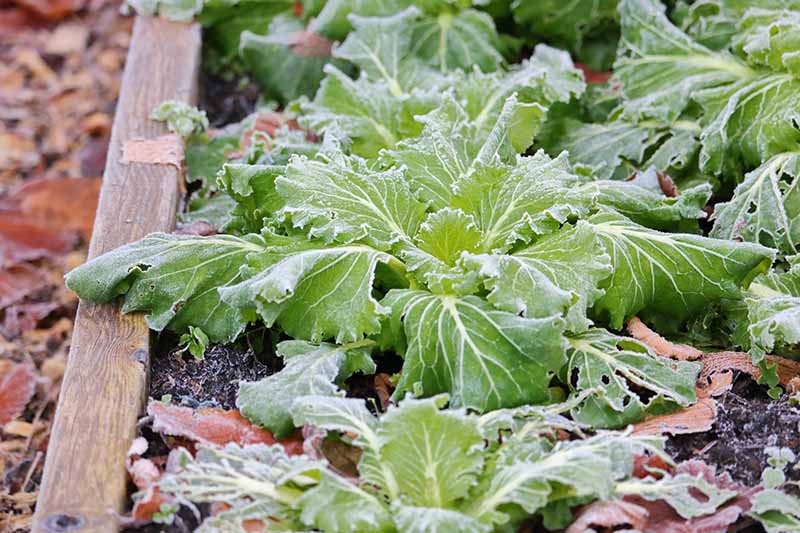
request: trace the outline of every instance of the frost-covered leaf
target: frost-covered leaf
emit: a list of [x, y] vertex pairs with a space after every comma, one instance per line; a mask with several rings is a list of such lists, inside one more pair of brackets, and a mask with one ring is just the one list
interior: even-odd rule
[[410, 240], [425, 215], [425, 206], [414, 197], [402, 170], [394, 169], [379, 172], [370, 170], [364, 160], [356, 157], [348, 157], [340, 153], [334, 153], [314, 161], [299, 157], [293, 159], [287, 167], [284, 175], [277, 178], [275, 182], [276, 189], [285, 202], [284, 214], [290, 215], [294, 226], [302, 228], [309, 227], [312, 236], [345, 243], [356, 241], [366, 241], [378, 249], [385, 250], [398, 240]]
[[370, 374], [375, 372], [375, 365], [370, 356], [372, 343], [356, 343], [341, 345], [325, 343], [316, 345], [301, 341], [284, 341], [277, 345], [276, 352], [284, 361], [284, 367], [278, 372], [255, 382], [240, 382], [237, 398], [237, 406], [246, 418], [272, 431], [276, 436], [286, 436], [294, 427], [292, 420], [292, 404], [297, 397], [309, 395], [338, 395], [343, 394], [336, 385], [356, 372]]
[[402, 375], [395, 393], [397, 397], [419, 386], [425, 395], [449, 392], [453, 406], [463, 406], [482, 411], [531, 403], [542, 403], [549, 399], [548, 384], [551, 376], [564, 362], [563, 320], [554, 317], [537, 319], [527, 318], [494, 309], [477, 296], [435, 295], [421, 290], [392, 290], [381, 303], [393, 310], [390, 325], [397, 345], [405, 344], [405, 360]]
[[605, 245], [613, 266], [613, 274], [602, 286], [606, 294], [595, 303], [594, 310], [597, 316], [607, 316], [612, 328], [620, 328], [625, 320], [641, 311], [679, 322], [706, 308], [710, 302], [724, 298], [736, 298], [756, 275], [768, 269], [774, 256], [774, 251], [756, 244], [740, 243], [685, 234], [669, 234], [647, 229], [615, 213], [599, 213], [589, 218], [588, 222]]
[[379, 263], [399, 262], [390, 255], [362, 245], [326, 247], [320, 242], [295, 240], [283, 247], [276, 247], [267, 265], [253, 271], [246, 281], [221, 289], [220, 294], [224, 302], [240, 310], [249, 317], [257, 313], [268, 326], [276, 323], [292, 337], [314, 342], [334, 338], [338, 343], [359, 341], [365, 334], [377, 333], [381, 317], [389, 312], [373, 297], [372, 288], [376, 268]]
[[250, 445], [242, 447], [234, 444], [229, 444], [223, 448], [200, 445], [195, 458], [186, 452], [181, 459], [180, 469], [175, 473], [165, 475], [159, 483], [159, 490], [189, 501], [209, 503], [224, 503], [230, 507], [224, 516], [210, 519], [204, 526], [206, 531], [220, 531], [215, 527], [243, 527], [242, 522], [247, 519], [268, 520], [291, 530], [293, 525], [297, 524], [292, 507], [302, 494], [301, 488], [316, 483], [320, 472], [325, 466], [324, 462], [312, 460], [305, 456], [287, 456], [281, 445]]
[[278, 176], [285, 172], [285, 167], [278, 165], [225, 164], [217, 175], [217, 184], [220, 189], [225, 191], [228, 197], [233, 199], [237, 207], [231, 211], [231, 215], [242, 220], [241, 225], [249, 231], [258, 232], [264, 227], [264, 219], [277, 213], [284, 205], [284, 201], [277, 192], [275, 186], [275, 181]]
[[556, 499], [568, 497], [604, 498], [611, 494], [616, 481], [631, 474], [633, 453], [649, 447], [648, 443], [621, 434], [607, 433], [589, 439], [572, 441], [560, 441], [552, 448], [535, 439], [523, 438], [519, 440], [512, 437], [498, 451], [498, 460], [488, 473], [487, 477], [475, 491], [476, 498], [467, 509], [467, 514], [474, 516], [487, 523], [507, 521], [508, 515], [504, 512], [509, 504], [517, 504], [528, 513], [534, 513], [546, 505], [553, 495]]
[[722, 505], [738, 495], [737, 491], [722, 488], [706, 480], [701, 474], [694, 476], [687, 473], [681, 473], [673, 476], [666, 475], [660, 479], [650, 477], [640, 480], [630, 480], [620, 484], [616, 488], [616, 492], [621, 495], [634, 495], [649, 501], [662, 500], [666, 502], [685, 519], [689, 519], [715, 512]]
[[166, 122], [169, 130], [185, 139], [197, 134], [204, 133], [209, 126], [209, 122], [206, 113], [186, 103], [173, 100], [162, 102], [151, 114], [151, 119]]
[[408, 92], [415, 87], [429, 86], [438, 79], [437, 73], [412, 52], [413, 41], [412, 36], [415, 23], [423, 14], [414, 6], [387, 17], [364, 17], [353, 15], [349, 17], [354, 29], [343, 43], [335, 49], [335, 56], [353, 63], [373, 82], [381, 81], [387, 83], [393, 95], [399, 95]]
[[[614, 335], [603, 329], [592, 329], [580, 335], [569, 338], [568, 363], [564, 371], [572, 388], [578, 393], [590, 389], [597, 391], [571, 411], [575, 420], [596, 427], [609, 427], [620, 426], [639, 420], [648, 410], [663, 408], [665, 404], [687, 406], [695, 400], [695, 382], [701, 367], [696, 363], [672, 360], [661, 357], [644, 345], [632, 339]], [[646, 390], [648, 401], [643, 401], [640, 395]]]
[[717, 174], [724, 172], [736, 174], [742, 169], [755, 168], [774, 155], [784, 152], [797, 150], [800, 139], [799, 112], [796, 103], [796, 96], [800, 90], [800, 80], [787, 73], [754, 75], [733, 84], [696, 92], [693, 97], [699, 102], [708, 118], [701, 136], [700, 168], [705, 171]]
[[492, 529], [487, 525], [461, 512], [449, 509], [403, 505], [397, 505], [394, 510], [395, 523], [399, 531], [406, 533], [489, 533]]
[[622, 0], [620, 8], [622, 35], [618, 57], [614, 67], [615, 76], [621, 85], [626, 111], [634, 115], [654, 118], [669, 122], [675, 120], [688, 105], [693, 94], [700, 89], [726, 84], [752, 76], [752, 70], [732, 55], [713, 51], [693, 40], [669, 21], [664, 12], [666, 6], [654, 0]]
[[[712, 193], [712, 187], [708, 184], [699, 185], [683, 191], [674, 197], [666, 197], [661, 190], [656, 191], [640, 186], [634, 182], [621, 182], [601, 180], [588, 183], [581, 188], [593, 195], [598, 205], [608, 207], [637, 223], [650, 228], [668, 231], [684, 230], [688, 232], [697, 231], [697, 221], [706, 217], [704, 209]], [[651, 167], [646, 173], [656, 173]]]
[[537, 240], [533, 245], [508, 255], [502, 254], [486, 254], [470, 256], [465, 259], [466, 266], [479, 269], [489, 293], [486, 299], [499, 309], [531, 318], [542, 318], [556, 314], [562, 314], [567, 319], [567, 330], [582, 331], [591, 324], [586, 317], [587, 310], [602, 293], [597, 286], [611, 274], [610, 258], [596, 236], [585, 224], [574, 228], [566, 228]]
[[758, 520], [768, 533], [790, 533], [800, 530], [800, 499], [779, 490], [772, 489], [759, 492], [754, 498], [750, 515]]
[[477, 66], [482, 72], [492, 72], [501, 65], [503, 58], [498, 50], [499, 38], [493, 20], [488, 14], [472, 9], [467, 9], [455, 11], [451, 9], [442, 9], [437, 17], [429, 16], [423, 17], [414, 24], [412, 53], [443, 72], [458, 69], [469, 69]]
[[505, 251], [518, 241], [528, 241], [534, 236], [554, 231], [571, 216], [585, 213], [592, 199], [571, 189], [582, 181], [571, 171], [566, 154], [552, 159], [540, 150], [533, 156], [519, 158], [515, 166], [497, 165], [481, 166], [456, 184], [455, 193], [449, 205], [462, 209], [467, 215], [472, 215], [483, 234], [482, 252]]
[[202, 329], [212, 341], [231, 341], [242, 331], [246, 323], [237, 310], [221, 300], [217, 288], [238, 284], [243, 279], [240, 270], [251, 257], [266, 252], [268, 244], [259, 234], [240, 237], [221, 235], [207, 237], [154, 233], [137, 242], [126, 245], [92, 260], [69, 273], [66, 278], [67, 286], [84, 299], [104, 303], [112, 302], [117, 296], [124, 294], [123, 312], [146, 311], [147, 324], [154, 330], [160, 331], [167, 327], [181, 333], [191, 325]]
[[747, 309], [748, 332], [750, 344], [750, 351], [758, 360], [775, 348], [784, 349], [800, 343], [800, 256], [794, 256], [789, 259], [790, 268], [783, 272], [774, 271], [756, 278], [745, 301]]
[[417, 121], [425, 127], [419, 136], [401, 142], [389, 154], [394, 161], [408, 168], [407, 176], [415, 189], [433, 208], [441, 208], [449, 204], [455, 184], [474, 171], [478, 164], [490, 164], [497, 161], [512, 162], [515, 154], [508, 141], [508, 125], [518, 106], [516, 98], [512, 96], [504, 104], [503, 110], [492, 130], [485, 131], [477, 127], [464, 108], [450, 95], [446, 95], [438, 108], [426, 115], [417, 117]]
[[506, 70], [486, 74], [475, 70], [455, 83], [456, 94], [464, 103], [464, 108], [479, 132], [486, 136], [491, 129], [495, 127], [509, 97], [515, 94], [519, 105], [507, 123], [508, 137], [513, 147], [521, 154], [529, 147], [540, 126], [542, 120], [551, 105], [556, 102], [566, 103], [583, 93], [585, 86], [582, 74], [573, 64], [568, 53], [539, 43], [530, 58]]
[[779, 249], [784, 254], [795, 254], [800, 241], [800, 153], [785, 153], [774, 156], [759, 167], [746, 175], [743, 182], [738, 185], [730, 201], [716, 204], [714, 213], [715, 225], [710, 233], [711, 237], [756, 242]]
[[423, 126], [414, 120], [414, 116], [425, 114], [437, 106], [440, 94], [434, 88], [426, 91], [414, 90], [408, 94], [398, 94], [385, 82], [371, 82], [364, 76], [354, 80], [332, 65], [326, 65], [325, 70], [326, 75], [313, 101], [300, 104], [303, 114], [300, 119], [302, 124], [317, 132], [332, 130], [344, 133], [352, 143], [353, 153], [366, 157], [375, 157], [381, 149], [394, 147], [399, 140], [419, 134]]
[[557, 116], [548, 121], [544, 134], [539, 140], [542, 147], [551, 155], [556, 155], [562, 151], [569, 152], [570, 160], [581, 167], [588, 169], [596, 179], [622, 179], [631, 174], [631, 163], [635, 164], [642, 161], [646, 150], [656, 145], [662, 134], [653, 128], [649, 128], [627, 120], [616, 120], [606, 123], [585, 123], [574, 118]]
[[[762, 9], [756, 6], [746, 12], [738, 25], [737, 32], [733, 40], [733, 47], [740, 50], [747, 58], [751, 64], [766, 66], [777, 71], [788, 72], [796, 76], [800, 74], [800, 5], [796, 2], [784, 2], [786, 9]], [[795, 4], [791, 11], [788, 4]]]
[[[301, 96], [313, 96], [324, 76], [323, 67], [332, 61], [331, 52], [333, 42], [306, 28], [303, 21], [289, 15], [275, 17], [270, 24], [266, 34], [260, 35], [250, 31], [244, 31], [240, 36], [239, 52], [248, 70], [269, 95], [284, 104]], [[347, 69], [347, 65], [342, 61], [333, 61], [339, 68]]]
[[377, 433], [380, 444], [379, 454], [382, 463], [394, 473], [399, 493], [403, 495], [405, 503], [422, 507], [447, 508], [468, 495], [483, 467], [484, 459], [482, 452], [483, 439], [477, 427], [477, 419], [463, 411], [450, 409], [441, 411], [442, 397], [421, 400], [406, 399], [396, 407], [390, 408], [382, 418]]
[[350, 21], [350, 15], [365, 17], [371, 17], [391, 15], [408, 6], [408, 0], [327, 0], [314, 21], [313, 29], [334, 40], [344, 40], [353, 28]]
[[313, 526], [319, 530], [341, 533], [358, 533], [366, 531], [378, 533], [395, 531], [389, 511], [381, 500], [350, 481], [324, 470], [319, 484], [305, 492], [297, 504], [302, 510], [299, 518], [308, 526]]

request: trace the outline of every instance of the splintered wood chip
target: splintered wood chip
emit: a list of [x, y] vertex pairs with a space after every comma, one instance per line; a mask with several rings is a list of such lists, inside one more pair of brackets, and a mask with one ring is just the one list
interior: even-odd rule
[[688, 407], [673, 413], [653, 417], [634, 425], [632, 433], [640, 435], [673, 435], [697, 433], [710, 430], [716, 418], [716, 402], [709, 398], [701, 398], [698, 402]]
[[181, 168], [184, 158], [183, 141], [178, 135], [170, 134], [151, 139], [136, 138], [128, 140], [123, 143], [121, 163], [126, 164], [134, 163], [149, 164], [172, 165], [179, 169]]
[[[737, 371], [749, 374], [752, 378], [757, 380], [761, 375], [760, 369], [753, 364], [751, 354], [741, 352], [723, 351], [704, 355], [702, 359], [703, 368], [698, 378], [702, 388], [712, 388], [715, 382], [724, 379], [732, 379], [732, 372]], [[765, 356], [769, 364], [776, 365], [779, 382], [782, 386], [787, 386], [792, 379], [800, 375], [800, 361], [796, 361], [777, 356]], [[728, 378], [719, 378], [727, 374]]]
[[700, 350], [688, 345], [674, 343], [662, 337], [647, 326], [637, 317], [632, 317], [627, 325], [627, 331], [633, 338], [650, 347], [658, 354], [665, 357], [682, 361], [699, 359], [704, 353]]

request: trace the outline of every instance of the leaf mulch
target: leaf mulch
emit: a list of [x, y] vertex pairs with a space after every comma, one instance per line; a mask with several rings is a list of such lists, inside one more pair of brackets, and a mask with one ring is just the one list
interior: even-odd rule
[[53, 415], [66, 362], [77, 298], [63, 287], [63, 273], [83, 262], [92, 227], [121, 72], [130, 37], [131, 21], [119, 16], [119, 2], [104, 0], [0, 0], [0, 209], [0, 532], [29, 531]]

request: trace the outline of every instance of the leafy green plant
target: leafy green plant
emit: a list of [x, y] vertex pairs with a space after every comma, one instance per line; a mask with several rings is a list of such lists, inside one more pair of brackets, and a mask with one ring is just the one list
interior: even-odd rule
[[239, 526], [244, 519], [268, 519], [276, 530], [316, 530], [330, 532], [385, 531], [455, 531], [488, 532], [498, 526], [517, 523], [525, 516], [541, 513], [550, 527], [562, 527], [572, 519], [568, 508], [593, 499], [636, 495], [648, 499], [663, 499], [687, 517], [710, 513], [737, 493], [716, 488], [701, 478], [686, 474], [638, 479], [632, 476], [635, 454], [660, 453], [661, 439], [612, 432], [577, 441], [556, 441], [556, 428], [578, 429], [554, 411], [527, 408], [497, 412], [480, 417], [455, 409], [440, 410], [447, 401], [446, 395], [423, 400], [405, 399], [378, 419], [369, 412], [361, 400], [307, 395], [294, 402], [295, 421], [345, 435], [360, 452], [358, 481], [328, 468], [323, 458], [288, 457], [280, 446], [201, 448], [196, 458], [186, 455], [181, 470], [161, 481], [160, 490], [194, 502], [223, 501], [231, 508], [205, 522], [203, 531]]
[[[564, 527], [571, 519], [570, 508], [597, 499], [663, 500], [685, 519], [710, 514], [735, 495], [692, 475], [631, 477], [632, 454], [655, 448], [654, 442], [622, 432], [588, 434], [600, 428], [615, 428], [694, 403], [698, 362], [669, 360], [621, 331], [634, 315], [666, 335], [683, 335], [689, 322], [724, 349], [743, 346], [761, 363], [768, 351], [792, 356], [800, 343], [798, 155], [800, 151], [797, 4], [792, 0], [762, 0], [751, 6], [720, 0], [663, 4], [654, 0], [571, 2], [486, 2], [465, 0], [304, 2], [211, 0], [193, 3], [137, 3], [140, 10], [196, 15], [234, 48], [275, 100], [286, 105], [275, 131], [257, 131], [258, 114], [212, 134], [201, 112], [168, 102], [155, 114], [186, 138], [189, 179], [200, 183], [183, 218], [208, 221], [221, 232], [211, 236], [154, 234], [95, 259], [68, 274], [67, 285], [85, 299], [104, 303], [121, 299], [123, 312], [144, 311], [151, 329], [176, 331], [195, 356], [210, 343], [232, 342], [255, 322], [280, 332], [281, 370], [257, 382], [241, 383], [237, 404], [244, 416], [282, 437], [303, 425], [307, 432], [326, 430], [361, 451], [357, 480], [349, 479], [312, 454], [289, 458], [281, 447], [203, 448], [160, 488], [184, 500], [225, 502], [230, 508], [204, 524], [209, 532], [267, 516], [276, 530], [369, 531], [493, 531], [538, 513], [547, 527]], [[371, 413], [363, 401], [347, 397], [348, 379], [399, 363], [391, 405], [382, 416]], [[607, 84], [589, 84], [568, 54], [540, 41], [566, 46], [583, 61], [601, 67], [616, 46], [613, 76]], [[752, 510], [761, 520], [791, 516], [793, 502], [763, 497]], [[509, 51], [530, 44], [530, 58], [508, 65]], [[763, 380], [774, 388], [778, 377], [764, 365]], [[577, 438], [554, 439], [557, 428]]]

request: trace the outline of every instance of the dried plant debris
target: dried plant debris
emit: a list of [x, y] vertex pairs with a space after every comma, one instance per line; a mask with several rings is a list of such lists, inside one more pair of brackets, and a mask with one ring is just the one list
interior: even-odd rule
[[128, 43], [131, 21], [118, 16], [119, 3], [102, 0], [18, 0], [0, 5], [0, 190], [0, 384], [0, 433], [0, 531], [29, 531], [61, 379], [64, 374], [77, 297], [63, 287], [63, 273], [84, 261], [94, 219], [120, 75]]

